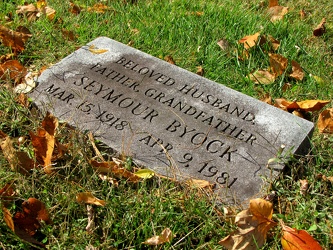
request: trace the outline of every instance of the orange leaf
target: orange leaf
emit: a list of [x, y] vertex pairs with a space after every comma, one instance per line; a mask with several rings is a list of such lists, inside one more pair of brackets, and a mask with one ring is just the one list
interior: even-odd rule
[[14, 223], [12, 216], [10, 212], [6, 207], [2, 207], [2, 209], [4, 216], [4, 220], [9, 228], [14, 232], [15, 232], [15, 228]]
[[0, 25], [0, 38], [1, 38], [4, 45], [12, 48], [14, 52], [22, 52], [24, 49], [25, 42], [33, 35], [21, 32], [18, 32], [11, 30], [4, 26]]
[[51, 114], [52, 113], [47, 112], [47, 113], [43, 121], [42, 122], [42, 126], [50, 135], [55, 136], [55, 132], [58, 126], [58, 119]]
[[320, 133], [328, 133], [332, 134], [333, 132], [333, 108], [332, 108], [324, 110], [320, 113], [317, 125]]
[[322, 36], [326, 31], [325, 25], [326, 23], [326, 18], [323, 18], [320, 24], [318, 24], [318, 25], [313, 31], [313, 35], [316, 36]]
[[39, 221], [43, 221], [47, 224], [52, 224], [52, 220], [51, 220], [48, 212], [44, 203], [35, 198], [29, 198], [28, 200], [23, 202], [22, 205], [23, 210], [25, 214], [30, 216], [31, 217], [35, 218]]
[[109, 7], [101, 3], [97, 3], [92, 7], [88, 7], [88, 11], [91, 12], [99, 13], [103, 14], [104, 13], [110, 9]]
[[246, 36], [242, 38], [238, 41], [241, 44], [243, 44], [245, 49], [248, 49], [256, 45], [258, 41], [260, 34], [258, 31], [257, 33], [256, 33], [252, 35]]
[[70, 2], [70, 6], [71, 6], [69, 10], [69, 12], [70, 12], [76, 15], [80, 14], [81, 10], [81, 8], [77, 5], [73, 4], [75, 3]]
[[278, 5], [278, 0], [269, 0], [269, 7], [279, 6]]
[[290, 78], [291, 77], [297, 80], [301, 81], [303, 79], [304, 75], [304, 73], [301, 67], [296, 61], [292, 60], [291, 65], [292, 63], [292, 73], [290, 74]]
[[281, 223], [283, 234], [281, 240], [282, 245], [284, 250], [321, 250], [322, 248], [318, 242], [307, 232], [304, 230], [299, 230], [286, 226], [282, 223]]
[[15, 60], [9, 60], [0, 65], [0, 79], [5, 80], [7, 76], [17, 84], [19, 84], [23, 79], [27, 73], [27, 70], [19, 61]]
[[271, 69], [273, 73], [275, 76], [279, 76], [283, 74], [288, 65], [288, 59], [284, 57], [281, 55], [277, 54], [273, 54], [269, 53], [269, 58]]
[[298, 102], [294, 101], [295, 102], [287, 101], [286, 99], [282, 98], [278, 99], [275, 99], [276, 106], [284, 110], [286, 110], [290, 111], [298, 109], [304, 111], [317, 111], [324, 107], [324, 106], [330, 102], [331, 101], [321, 100], [307, 100]]
[[77, 202], [82, 203], [86, 203], [95, 205], [104, 206], [105, 206], [106, 202], [95, 197], [92, 193], [88, 192], [83, 192], [78, 194], [77, 194], [76, 198]]

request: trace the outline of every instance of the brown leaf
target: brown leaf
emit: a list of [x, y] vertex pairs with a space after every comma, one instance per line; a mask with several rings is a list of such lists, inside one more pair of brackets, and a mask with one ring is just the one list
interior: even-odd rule
[[18, 32], [11, 30], [4, 26], [0, 25], [0, 38], [2, 39], [3, 45], [7, 46], [12, 48], [14, 52], [22, 52], [24, 49], [26, 41], [33, 35], [29, 34]]
[[318, 24], [316, 28], [313, 31], [313, 35], [316, 36], [322, 36], [326, 31], [325, 25], [326, 23], [326, 18], [323, 18], [320, 24]]
[[105, 206], [106, 202], [95, 197], [92, 193], [88, 192], [84, 192], [77, 194], [76, 197], [77, 202], [82, 203], [97, 205], [101, 206]]
[[93, 12], [102, 14], [111, 9], [107, 6], [101, 3], [97, 3], [92, 7], [88, 7], [88, 9], [86, 9], [90, 12]]
[[15, 228], [14, 223], [12, 216], [12, 215], [9, 210], [5, 207], [3, 205], [2, 209], [4, 216], [4, 220], [8, 227], [14, 232], [15, 232]]
[[164, 60], [171, 64], [174, 64], [175, 66], [175, 62], [171, 55], [166, 55], [168, 56], [165, 56]]
[[322, 248], [320, 245], [307, 231], [303, 230], [298, 230], [287, 226], [282, 223], [281, 223], [283, 234], [281, 238], [281, 242], [284, 250], [322, 250]]
[[230, 46], [228, 40], [224, 39], [220, 39], [217, 43], [223, 51], [224, 51], [228, 50]]
[[205, 75], [204, 74], [204, 70], [202, 66], [197, 66], [197, 70], [196, 74], [200, 75], [201, 76]]
[[304, 180], [299, 180], [301, 185], [300, 187], [300, 191], [301, 195], [306, 195], [309, 187], [309, 184], [307, 180], [306, 179]]
[[17, 7], [16, 14], [24, 16], [29, 20], [27, 21], [34, 21], [38, 18], [38, 14], [39, 12], [37, 8], [36, 8], [34, 4], [26, 4], [28, 5], [19, 6]]
[[269, 53], [269, 58], [271, 70], [276, 77], [282, 75], [285, 71], [288, 65], [288, 59], [279, 54], [273, 54]]
[[242, 43], [244, 47], [246, 49], [248, 49], [256, 45], [258, 41], [260, 34], [259, 32], [256, 33], [252, 35], [249, 35], [242, 38], [238, 41], [241, 45]]
[[69, 8], [69, 12], [74, 14], [76, 15], [80, 14], [81, 10], [81, 8], [77, 5], [76, 5], [72, 2], [70, 2], [70, 6], [72, 7]]
[[269, 9], [271, 7], [278, 6], [278, 0], [269, 0]]
[[12, 202], [14, 199], [15, 192], [14, 189], [14, 183], [13, 181], [11, 182], [6, 184], [0, 191], [0, 199], [2, 202], [4, 207], [8, 207]]
[[119, 166], [122, 165], [113, 161], [111, 162], [98, 162], [94, 160], [89, 161], [94, 168], [94, 169], [100, 173], [107, 174], [113, 174], [119, 178], [125, 178], [129, 180], [131, 182], [135, 183], [141, 180], [141, 178], [133, 173], [129, 171], [123, 167]]
[[104, 53], [108, 51], [107, 49], [99, 49], [95, 48], [95, 47], [94, 45], [90, 45], [88, 49], [91, 53], [96, 54], [100, 54]]
[[301, 67], [296, 61], [292, 60], [291, 62], [292, 66], [292, 73], [290, 74], [290, 78], [291, 77], [297, 80], [302, 81], [304, 77], [304, 73]]
[[317, 125], [318, 128], [320, 133], [327, 133], [332, 134], [333, 132], [333, 108], [332, 108], [324, 110], [320, 113]]
[[309, 112], [307, 111], [317, 111], [324, 107], [324, 106], [330, 102], [331, 101], [321, 100], [307, 100], [298, 102], [294, 101], [295, 102], [287, 101], [286, 99], [282, 98], [278, 99], [275, 99], [276, 107], [281, 108], [281, 109], [291, 111], [299, 109], [298, 110]]
[[279, 21], [283, 19], [284, 15], [286, 15], [287, 14], [289, 9], [288, 7], [279, 6], [269, 7], [268, 13], [271, 17], [270, 21], [273, 22]]
[[27, 73], [27, 70], [19, 61], [15, 60], [7, 60], [9, 61], [5, 61], [4, 63], [0, 65], [0, 79], [2, 80], [6, 80], [6, 78], [8, 78], [12, 80], [17, 84], [21, 83]]
[[29, 198], [28, 200], [23, 202], [22, 205], [23, 210], [25, 214], [35, 218], [39, 221], [43, 221], [47, 224], [52, 224], [52, 220], [51, 220], [48, 212], [44, 203], [35, 198]]
[[157, 246], [155, 245], [160, 245], [171, 241], [173, 237], [172, 231], [168, 228], [165, 228], [161, 233], [159, 236], [155, 236], [146, 240], [143, 244]]
[[259, 248], [263, 246], [266, 240], [267, 231], [278, 224], [271, 220], [273, 212], [273, 207], [272, 203], [263, 199], [258, 198], [250, 201], [250, 208], [241, 212], [236, 216], [235, 221], [238, 227], [238, 229], [220, 241], [219, 244], [224, 246], [228, 249], [237, 250], [235, 249], [246, 250], [255, 249]]
[[74, 31], [67, 30], [63, 28], [61, 31], [62, 32], [62, 36], [66, 39], [71, 40], [69, 41], [74, 41], [78, 38], [78, 34], [77, 36]]
[[249, 79], [254, 82], [260, 84], [270, 84], [274, 82], [275, 80], [275, 75], [271, 74], [269, 71], [265, 70], [258, 70], [249, 75]]
[[267, 93], [263, 95], [262, 96], [260, 99], [262, 101], [270, 105], [272, 105], [272, 98], [269, 93]]

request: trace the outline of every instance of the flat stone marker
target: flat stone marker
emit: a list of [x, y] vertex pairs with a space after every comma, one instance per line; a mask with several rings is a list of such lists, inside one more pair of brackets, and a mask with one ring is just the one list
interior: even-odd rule
[[[135, 162], [159, 173], [180, 179], [204, 179], [216, 184], [223, 201], [240, 203], [261, 195], [265, 183], [263, 178], [274, 179], [284, 166], [269, 159], [307, 151], [309, 141], [313, 128], [312, 123], [219, 84], [113, 40], [105, 37], [100, 37], [79, 49], [42, 73], [38, 80], [39, 85], [30, 95], [40, 109], [49, 111], [59, 118], [83, 130], [90, 130], [100, 140], [118, 152], [132, 157]], [[281, 155], [281, 145], [285, 146]]]

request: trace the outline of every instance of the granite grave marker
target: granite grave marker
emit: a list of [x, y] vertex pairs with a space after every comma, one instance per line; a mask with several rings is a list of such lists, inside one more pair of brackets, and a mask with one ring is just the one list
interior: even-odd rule
[[38, 80], [38, 85], [30, 95], [40, 109], [49, 111], [59, 118], [83, 130], [90, 130], [100, 140], [115, 150], [130, 156], [139, 164], [152, 169], [159, 173], [182, 179], [190, 178], [207, 180], [217, 184], [221, 196], [228, 202], [234, 201], [240, 202], [259, 196], [264, 184], [263, 177], [274, 178], [284, 165], [274, 162], [267, 166], [270, 159], [277, 157], [283, 146], [285, 146], [281, 157], [306, 151], [313, 128], [312, 123], [238, 92], [130, 47], [105, 37], [100, 37], [79, 49], [42, 73]]

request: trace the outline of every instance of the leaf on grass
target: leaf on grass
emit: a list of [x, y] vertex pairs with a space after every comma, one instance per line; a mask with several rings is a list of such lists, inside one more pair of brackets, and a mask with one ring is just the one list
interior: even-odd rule
[[88, 7], [88, 9], [86, 9], [90, 12], [93, 12], [102, 14], [111, 9], [107, 6], [101, 3], [97, 3], [92, 7]]
[[325, 25], [326, 23], [326, 18], [323, 18], [320, 24], [318, 24], [316, 28], [313, 31], [313, 35], [316, 36], [322, 36], [326, 31]]
[[331, 109], [327, 109], [321, 112], [319, 116], [317, 126], [319, 130], [320, 133], [327, 133], [332, 134], [333, 132], [333, 108], [329, 108]]
[[155, 172], [149, 169], [141, 169], [137, 171], [134, 174], [139, 177], [144, 179], [148, 179], [153, 177], [155, 174]]
[[292, 67], [292, 72], [289, 76], [297, 80], [302, 81], [304, 77], [304, 73], [300, 65], [300, 64], [293, 60], [291, 61]]
[[282, 246], [284, 250], [322, 250], [322, 248], [320, 245], [307, 231], [303, 230], [299, 230], [286, 226], [282, 221], [281, 223], [283, 234], [281, 240]]
[[107, 49], [99, 49], [95, 48], [95, 46], [94, 45], [90, 45], [89, 47], [89, 51], [94, 54], [100, 54], [104, 53], [108, 51]]
[[74, 14], [76, 15], [80, 14], [81, 10], [81, 8], [77, 5], [72, 2], [68, 3], [70, 4], [69, 12]]
[[25, 44], [28, 39], [32, 36], [29, 32], [29, 34], [21, 32], [14, 31], [4, 26], [0, 25], [0, 37], [2, 41], [3, 45], [8, 46], [6, 47], [11, 47], [14, 52], [22, 52], [25, 48]]
[[92, 193], [88, 192], [83, 192], [78, 194], [77, 193], [76, 198], [77, 202], [81, 203], [92, 204], [92, 205], [105, 206], [106, 202], [103, 200], [96, 198]]
[[35, 21], [39, 16], [39, 12], [37, 8], [36, 8], [34, 4], [28, 4], [21, 6], [17, 6], [16, 14], [23, 16], [25, 16], [28, 20], [29, 21]]
[[35, 88], [36, 84], [35, 80], [34, 79], [38, 74], [39, 73], [28, 72], [25, 76], [22, 83], [18, 84], [14, 89], [15, 92], [18, 93], [23, 93], [25, 94], [31, 92], [31, 90]]
[[220, 48], [224, 51], [228, 50], [230, 46], [228, 40], [223, 38], [224, 39], [220, 39], [217, 43]]
[[200, 75], [201, 76], [205, 75], [204, 74], [204, 70], [202, 66], [197, 66], [197, 70], [196, 74]]
[[331, 101], [327, 100], [307, 100], [298, 102], [294, 101], [295, 102], [289, 101], [285, 100], [287, 99], [281, 98], [280, 99], [276, 99], [275, 101], [278, 105], [276, 106], [285, 110], [291, 111], [295, 110], [299, 110], [307, 112], [312, 111], [318, 111], [321, 109]]
[[7, 208], [3, 206], [2, 209], [4, 217], [4, 220], [8, 227], [14, 232], [15, 232], [15, 228], [13, 218], [12, 219], [12, 214], [10, 212]]
[[164, 60], [171, 64], [175, 65], [175, 62], [171, 55], [168, 55], [164, 57]]
[[0, 199], [2, 202], [4, 207], [8, 207], [12, 202], [14, 199], [15, 192], [14, 187], [14, 183], [13, 181], [9, 183], [8, 183], [1, 189], [0, 190]]
[[63, 37], [64, 38], [70, 41], [74, 41], [78, 38], [78, 34], [77, 36], [74, 31], [67, 30], [63, 28], [62, 30], [61, 28], [61, 32]]
[[52, 157], [55, 146], [55, 132], [58, 126], [58, 120], [53, 115], [48, 112], [45, 117], [42, 123], [42, 128], [38, 128], [36, 136], [34, 133], [30, 132], [31, 140], [35, 151], [35, 155], [37, 160], [44, 168], [45, 173], [50, 174], [52, 171], [52, 164], [51, 166]]
[[268, 9], [268, 13], [271, 17], [270, 21], [273, 22], [279, 21], [283, 19], [284, 15], [286, 15], [287, 14], [289, 9], [288, 7], [278, 6], [273, 6], [275, 7], [271, 7]]
[[278, 0], [269, 0], [269, 7], [279, 6], [278, 5]]
[[249, 79], [254, 82], [260, 84], [270, 84], [274, 82], [275, 80], [275, 75], [271, 74], [269, 71], [265, 70], [258, 70], [249, 75]]
[[260, 99], [261, 101], [266, 103], [270, 105], [272, 105], [272, 98], [269, 93], [265, 93], [267, 94], [263, 94]]
[[280, 42], [273, 37], [274, 36], [268, 35], [262, 35], [260, 41], [260, 45], [262, 45], [266, 43], [268, 43], [270, 45], [271, 49], [275, 51], [278, 50], [279, 46], [280, 46]]
[[16, 85], [17, 84], [20, 84], [26, 75], [27, 74], [27, 70], [19, 61], [15, 60], [9, 60], [7, 61], [6, 61], [0, 65], [0, 79], [5, 80], [8, 78], [14, 81]]
[[121, 163], [117, 163], [113, 161], [111, 162], [98, 162], [94, 160], [89, 161], [96, 171], [97, 171], [104, 174], [112, 174], [119, 178], [124, 178], [131, 182], [135, 183], [139, 181], [140, 181], [141, 178], [128, 170], [121, 166], [122, 165]]
[[165, 228], [161, 233], [160, 235], [156, 236], [154, 236], [146, 240], [143, 244], [150, 245], [154, 246], [163, 244], [171, 241], [173, 237], [172, 231], [168, 228]]
[[277, 224], [272, 220], [273, 211], [273, 207], [272, 203], [263, 199], [258, 198], [250, 201], [250, 208], [241, 212], [236, 215], [235, 222], [238, 227], [238, 229], [220, 241], [219, 244], [222, 245], [228, 249], [236, 250], [244, 250], [257, 249], [263, 246], [266, 240], [266, 236], [268, 231]]
[[276, 77], [282, 75], [285, 71], [288, 65], [288, 59], [279, 54], [275, 54], [269, 53], [269, 58], [271, 70]]
[[246, 49], [248, 49], [255, 46], [257, 44], [260, 34], [259, 32], [256, 33], [252, 35], [249, 35], [242, 38], [238, 41], [241, 45], [242, 43], [244, 47]]
[[306, 195], [308, 191], [309, 185], [308, 181], [306, 179], [304, 180], [299, 180], [300, 182], [300, 194], [302, 195]]

